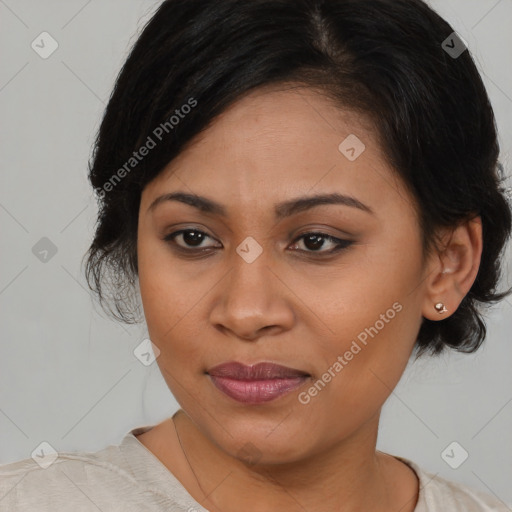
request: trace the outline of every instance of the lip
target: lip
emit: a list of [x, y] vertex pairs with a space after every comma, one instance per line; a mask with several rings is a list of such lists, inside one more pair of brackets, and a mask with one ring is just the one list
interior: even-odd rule
[[269, 362], [263, 362], [249, 366], [239, 362], [233, 361], [220, 364], [207, 370], [208, 375], [219, 377], [225, 377], [238, 380], [258, 380], [281, 379], [293, 378], [309, 376], [307, 372]]
[[246, 404], [254, 404], [272, 401], [298, 388], [311, 376], [307, 373], [300, 370], [272, 363], [264, 362], [249, 366], [236, 362], [228, 362], [213, 367], [206, 372], [217, 389], [237, 401]]

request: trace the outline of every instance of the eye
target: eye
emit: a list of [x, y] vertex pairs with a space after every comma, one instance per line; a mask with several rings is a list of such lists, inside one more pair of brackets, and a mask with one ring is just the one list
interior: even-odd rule
[[[346, 248], [352, 245], [352, 241], [340, 239], [321, 232], [311, 232], [300, 235], [300, 236], [294, 240], [294, 246], [296, 248], [301, 244], [295, 243], [298, 241], [302, 241], [307, 250], [297, 249], [300, 252], [311, 253], [330, 254]], [[326, 240], [331, 244], [331, 249], [322, 251], [319, 249], [324, 249]]]
[[[296, 238], [290, 247], [294, 250], [305, 253], [317, 253], [327, 255], [346, 248], [353, 244], [352, 241], [340, 239], [321, 232], [309, 232], [303, 234]], [[201, 252], [205, 252], [200, 249], [206, 249], [215, 248], [215, 246], [209, 246], [201, 245], [207, 239], [212, 237], [202, 231], [195, 229], [184, 229], [174, 232], [164, 237], [164, 241], [171, 243], [178, 249], [188, 253]], [[326, 241], [332, 246], [329, 250], [320, 250], [325, 249]], [[300, 244], [296, 242], [302, 242], [306, 249], [302, 249], [298, 248]], [[194, 251], [194, 249], [199, 249], [199, 251]]]
[[[181, 229], [183, 230], [176, 231], [164, 237], [164, 240], [171, 243], [175, 245], [180, 249], [187, 251], [191, 249], [197, 248], [204, 249], [212, 246], [201, 246], [201, 243], [207, 238], [212, 238], [204, 232], [194, 229]], [[181, 239], [185, 245], [182, 245], [176, 242], [176, 239]], [[188, 251], [193, 253], [193, 250]]]

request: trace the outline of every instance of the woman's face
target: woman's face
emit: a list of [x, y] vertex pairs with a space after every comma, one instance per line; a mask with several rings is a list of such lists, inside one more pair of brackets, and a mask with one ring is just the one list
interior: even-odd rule
[[[404, 371], [421, 324], [425, 295], [426, 270], [422, 265], [420, 232], [412, 201], [396, 174], [388, 167], [371, 128], [355, 115], [335, 108], [329, 100], [311, 90], [260, 90], [249, 94], [226, 111], [143, 190], [139, 214], [138, 255], [140, 291], [150, 337], [161, 353], [157, 360], [163, 376], [177, 401], [206, 437], [231, 456], [241, 456], [239, 451], [250, 445], [264, 463], [294, 461], [325, 450], [376, 423], [380, 409]], [[304, 377], [246, 383], [212, 376], [214, 366], [235, 361], [249, 366], [265, 361], [301, 371]], [[199, 196], [222, 207], [223, 213], [204, 210], [177, 200], [162, 200], [151, 209], [152, 203], [160, 196], [177, 192]], [[353, 199], [331, 204], [297, 203], [298, 199], [335, 194]], [[214, 381], [231, 389], [231, 395], [221, 391]], [[165, 237], [185, 228], [186, 232], [164, 241]]]

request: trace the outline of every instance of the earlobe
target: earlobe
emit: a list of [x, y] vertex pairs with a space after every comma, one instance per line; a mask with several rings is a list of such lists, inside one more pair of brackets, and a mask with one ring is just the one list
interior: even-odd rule
[[425, 318], [436, 321], [445, 319], [455, 312], [475, 281], [479, 269], [482, 251], [482, 227], [481, 218], [478, 216], [460, 225], [444, 237], [442, 249], [433, 256], [437, 260], [426, 284], [426, 291], [422, 314]]

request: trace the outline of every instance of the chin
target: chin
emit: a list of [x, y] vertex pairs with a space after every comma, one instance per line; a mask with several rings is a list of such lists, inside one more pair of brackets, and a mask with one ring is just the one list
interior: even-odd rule
[[305, 432], [304, 426], [299, 424], [295, 425], [285, 424], [281, 420], [263, 421], [259, 422], [247, 419], [237, 424], [232, 421], [220, 428], [220, 440], [214, 433], [214, 442], [227, 454], [249, 465], [273, 465], [297, 462], [307, 456], [312, 440]]

